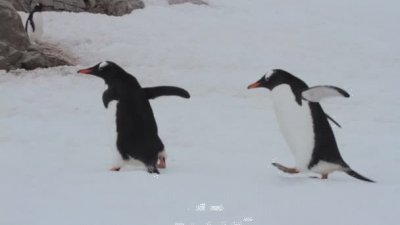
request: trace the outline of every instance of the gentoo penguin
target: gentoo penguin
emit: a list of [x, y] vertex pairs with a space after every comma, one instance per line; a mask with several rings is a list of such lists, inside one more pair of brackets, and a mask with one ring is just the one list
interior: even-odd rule
[[160, 160], [158, 167], [165, 168], [165, 162], [164, 145], [158, 135], [158, 130], [156, 122], [149, 100], [160, 96], [171, 95], [176, 95], [185, 98], [190, 98], [189, 92], [181, 88], [169, 86], [162, 86], [146, 88], [142, 88], [135, 77], [125, 71], [115, 63], [108, 61], [104, 61], [90, 68], [79, 70], [78, 73], [94, 75], [103, 79], [108, 87], [104, 92], [102, 98], [105, 107], [107, 108], [110, 101], [117, 100], [116, 111], [117, 148], [122, 158], [122, 160], [110, 170], [114, 171], [118, 171], [131, 159], [135, 159], [140, 161], [146, 166], [149, 173], [159, 173], [157, 166], [157, 161]]
[[25, 31], [27, 32], [29, 37], [32, 42], [39, 42], [41, 39], [43, 32], [43, 21], [41, 13], [43, 6], [41, 3], [37, 3], [34, 7], [32, 11], [30, 12], [25, 24]]
[[302, 172], [311, 171], [320, 174], [322, 179], [327, 179], [329, 174], [335, 171], [343, 171], [349, 175], [361, 180], [370, 182], [374, 182], [351, 169], [341, 156], [331, 127], [327, 119], [334, 120], [326, 114], [318, 102], [324, 98], [338, 96], [349, 97], [348, 93], [342, 89], [332, 86], [317, 86], [309, 88], [305, 82], [284, 70], [276, 69], [270, 74], [266, 74], [258, 81], [248, 86], [248, 89], [263, 87], [271, 90], [274, 107], [280, 129], [294, 156], [296, 163], [295, 168], [290, 168], [274, 162], [273, 165], [284, 172], [292, 174]]

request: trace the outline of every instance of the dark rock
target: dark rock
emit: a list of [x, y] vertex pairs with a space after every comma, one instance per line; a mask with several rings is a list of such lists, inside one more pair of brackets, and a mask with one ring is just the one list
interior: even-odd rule
[[100, 13], [109, 15], [120, 16], [131, 13], [134, 9], [143, 9], [145, 6], [142, 0], [4, 0], [13, 4], [15, 8], [19, 11], [29, 12], [33, 5], [39, 2], [43, 4], [43, 11], [62, 11], [81, 12], [85, 12]]
[[0, 69], [10, 70], [19, 68], [32, 69], [40, 67], [50, 67], [62, 65], [70, 65], [73, 60], [70, 60], [58, 49], [45, 44], [36, 46], [30, 44], [28, 37], [23, 27], [21, 19], [12, 4], [4, 0], [0, 0], [0, 24]]
[[28, 37], [24, 29], [19, 15], [14, 8], [10, 2], [0, 1], [0, 18], [2, 18], [0, 22], [0, 69], [12, 69], [16, 63], [20, 60], [23, 55], [23, 51], [25, 51], [28, 47], [30, 45]]
[[25, 54], [20, 61], [18, 66], [21, 68], [28, 70], [32, 70], [38, 68], [47, 68], [57, 66], [66, 65], [70, 65], [68, 62], [62, 59], [52, 57], [48, 57], [48, 56], [40, 52], [30, 52], [32, 53]]
[[14, 8], [10, 3], [4, 1], [0, 1], [0, 19], [1, 17], [0, 26], [0, 41], [7, 43], [13, 48], [20, 50], [26, 49], [30, 45], [29, 40], [27, 35], [22, 24], [21, 19], [19, 15]]
[[138, 9], [143, 9], [145, 6], [142, 0], [92, 0], [90, 1], [88, 0], [88, 6], [87, 11], [95, 13], [102, 13], [110, 15], [118, 16], [122, 16], [122, 15], [131, 13], [133, 10]]
[[19, 11], [29, 12], [30, 8], [29, 4], [30, 2], [30, 0], [4, 0], [7, 2], [11, 3], [16, 10]]

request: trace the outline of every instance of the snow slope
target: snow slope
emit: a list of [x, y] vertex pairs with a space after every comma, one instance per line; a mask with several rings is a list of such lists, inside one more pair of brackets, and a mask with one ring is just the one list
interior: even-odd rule
[[[99, 225], [201, 225], [212, 224], [287, 225], [334, 224], [393, 225], [399, 223], [400, 217], [399, 135], [400, 77], [398, 11], [399, 1], [357, 0], [350, 1], [286, 0], [220, 0], [210, 1], [210, 6], [181, 5], [169, 6], [161, 1], [149, 0], [147, 8], [123, 17], [112, 17], [82, 13], [45, 13], [45, 40], [68, 50], [77, 57], [80, 65], [30, 71], [0, 72], [0, 225], [94, 224]], [[285, 69], [304, 79], [309, 85], [326, 84], [336, 85], [350, 91], [351, 99], [332, 99], [323, 104], [326, 111], [337, 119], [343, 128], [334, 128], [343, 157], [355, 170], [378, 182], [372, 185], [338, 172], [325, 181], [309, 179], [307, 174], [292, 176], [283, 174], [269, 165], [273, 160], [292, 166], [293, 160], [277, 126], [267, 90], [246, 90], [247, 85], [258, 79], [266, 71], [275, 68]], [[76, 74], [76, 70], [90, 66], [103, 60], [112, 60], [136, 76], [143, 86], [174, 85], [186, 88], [193, 96], [189, 100], [171, 97], [152, 100], [153, 109], [169, 156], [167, 169], [158, 176], [148, 175], [143, 168], [128, 168], [118, 173], [108, 171], [116, 155], [113, 133], [112, 111], [104, 109], [100, 98], [106, 86], [101, 79]]]

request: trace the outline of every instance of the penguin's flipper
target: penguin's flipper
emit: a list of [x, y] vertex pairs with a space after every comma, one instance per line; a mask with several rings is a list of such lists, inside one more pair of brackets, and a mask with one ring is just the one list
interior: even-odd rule
[[104, 106], [106, 107], [104, 108], [108, 108], [108, 104], [113, 100], [118, 100], [117, 97], [116, 91], [112, 88], [109, 88], [105, 91], [104, 92], [102, 98]]
[[162, 96], [179, 96], [185, 98], [190, 98], [190, 94], [185, 90], [181, 88], [177, 87], [169, 86], [159, 86], [155, 87], [151, 87], [143, 88], [143, 90], [148, 100], [149, 99], [153, 99]]
[[327, 114], [325, 112], [326, 117], [338, 127], [341, 128], [341, 125], [331, 117]]
[[30, 19], [29, 21], [32, 28], [32, 31], [35, 32], [35, 25], [33, 21], [33, 19]]
[[336, 97], [345, 97], [347, 98], [351, 96], [344, 90], [340, 88], [333, 86], [326, 85], [322, 85], [320, 86], [315, 86], [303, 91], [302, 94], [302, 98], [308, 101], [313, 102], [318, 102], [325, 98]]
[[30, 20], [29, 17], [28, 17], [25, 24], [25, 31], [28, 32], [28, 25]]

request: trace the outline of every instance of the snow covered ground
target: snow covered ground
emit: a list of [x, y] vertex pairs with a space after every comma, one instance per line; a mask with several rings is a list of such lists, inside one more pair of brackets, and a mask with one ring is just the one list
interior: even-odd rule
[[[122, 17], [112, 17], [82, 13], [45, 13], [45, 41], [56, 44], [72, 53], [79, 60], [77, 66], [27, 71], [0, 72], [0, 225], [94, 224], [99, 225], [239, 225], [288, 225], [333, 224], [394, 225], [400, 222], [399, 130], [400, 78], [399, 12], [400, 2], [393, 0], [337, 0], [333, 1], [299, 0], [211, 0], [209, 6], [182, 5], [170, 6], [155, 0], [149, 0], [147, 8]], [[328, 84], [339, 86], [349, 91], [352, 98], [328, 100], [323, 105], [326, 111], [337, 119], [343, 128], [334, 128], [343, 157], [355, 170], [378, 182], [374, 184], [362, 182], [337, 171], [326, 180], [309, 179], [307, 174], [291, 176], [281, 173], [269, 165], [273, 160], [293, 166], [293, 160], [278, 128], [269, 94], [265, 89], [247, 90], [246, 86], [274, 67], [284, 69], [304, 79], [309, 85]], [[76, 70], [90, 66], [103, 60], [114, 61], [136, 76], [143, 86], [174, 85], [186, 88], [193, 96], [189, 100], [172, 97], [151, 100], [159, 128], [168, 153], [168, 168], [158, 176], [149, 175], [143, 168], [128, 168], [118, 173], [108, 171], [116, 155], [110, 110], [105, 110], [100, 99], [105, 86], [101, 79], [76, 74]]]

